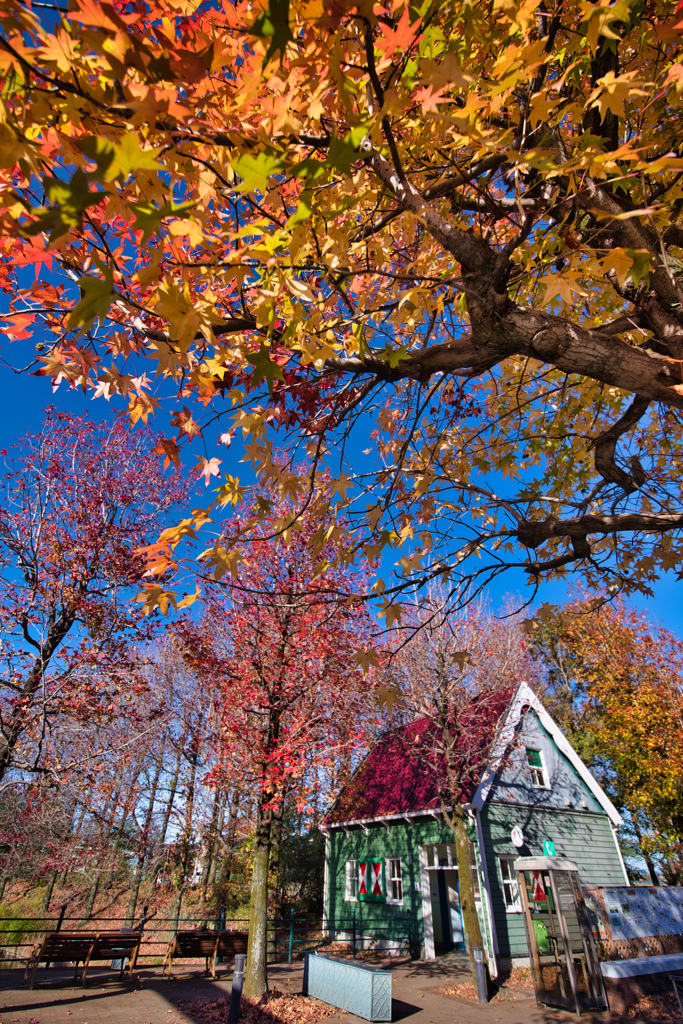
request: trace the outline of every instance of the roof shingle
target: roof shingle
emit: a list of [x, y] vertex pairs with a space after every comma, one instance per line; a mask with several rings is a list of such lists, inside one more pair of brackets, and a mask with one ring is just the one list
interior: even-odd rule
[[[447, 794], [445, 761], [438, 742], [434, 742], [436, 726], [429, 718], [421, 718], [380, 738], [342, 790], [324, 820], [329, 825], [418, 811], [438, 809], [441, 805], [440, 791]], [[470, 751], [471, 756], [489, 747], [499, 721], [509, 704], [512, 694], [511, 689], [501, 689], [475, 699], [458, 714], [460, 728], [465, 736], [462, 746]], [[460, 794], [463, 802], [470, 800], [478, 780], [471, 775]]]

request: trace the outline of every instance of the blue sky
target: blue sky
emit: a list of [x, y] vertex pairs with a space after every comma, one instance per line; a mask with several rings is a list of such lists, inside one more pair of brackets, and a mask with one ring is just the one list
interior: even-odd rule
[[[50, 382], [44, 378], [27, 375], [18, 375], [4, 367], [0, 367], [0, 379], [4, 398], [4, 414], [0, 422], [0, 448], [8, 448], [25, 433], [37, 431], [40, 427], [45, 407], [52, 404], [61, 409], [77, 414], [87, 411], [94, 419], [111, 419], [122, 406], [85, 397], [80, 390], [69, 390], [63, 384], [53, 396]], [[655, 585], [655, 598], [635, 597], [631, 603], [674, 632], [683, 635], [683, 607], [681, 601], [683, 581], [677, 581], [675, 572], [669, 572]], [[511, 571], [488, 589], [488, 598], [494, 611], [503, 606], [508, 595], [526, 600], [529, 593], [524, 573]], [[250, 466], [240, 462], [241, 453], [238, 441], [228, 450], [221, 446], [220, 455], [223, 461], [221, 470], [247, 480], [251, 479]], [[562, 583], [549, 583], [540, 587], [537, 603], [545, 601], [558, 604], [566, 598], [567, 589]], [[196, 440], [187, 450], [189, 466], [193, 464], [196, 456], [203, 454], [200, 440]], [[221, 428], [215, 426], [207, 436], [207, 448], [216, 455], [214, 443]], [[384, 571], [385, 579], [389, 574], [393, 560], [391, 554], [387, 557]], [[163, 423], [154, 424], [151, 420], [151, 425], [163, 430]], [[7, 358], [13, 354], [10, 347]], [[198, 491], [195, 496], [202, 501]]]

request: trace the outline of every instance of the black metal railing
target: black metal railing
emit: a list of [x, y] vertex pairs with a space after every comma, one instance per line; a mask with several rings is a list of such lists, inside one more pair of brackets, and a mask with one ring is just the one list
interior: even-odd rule
[[[140, 967], [162, 965], [169, 944], [178, 930], [208, 929], [213, 930], [248, 930], [247, 919], [230, 917], [223, 912], [215, 919], [200, 917], [162, 918], [154, 914], [147, 916], [145, 907], [142, 918], [131, 926], [130, 921], [124, 918], [99, 916], [86, 920], [81, 916], [67, 916], [65, 904], [56, 916], [0, 918], [0, 969], [7, 969], [26, 959], [32, 947], [50, 931], [115, 931], [131, 928], [142, 931], [142, 939], [138, 960]], [[384, 951], [391, 954], [411, 952], [411, 920], [409, 915], [396, 915], [391, 922], [379, 923], [364, 919], [354, 910], [350, 917], [327, 924], [323, 919], [297, 916], [293, 908], [287, 917], [267, 920], [268, 962], [291, 962], [307, 951], [314, 951], [324, 946], [337, 955], [356, 956], [363, 951]]]

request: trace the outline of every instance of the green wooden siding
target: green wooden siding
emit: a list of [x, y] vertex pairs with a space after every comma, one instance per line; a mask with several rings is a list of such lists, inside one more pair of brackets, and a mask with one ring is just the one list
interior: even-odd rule
[[[407, 937], [408, 928], [406, 918], [410, 918], [410, 936], [413, 944], [424, 946], [423, 911], [420, 868], [420, 847], [444, 844], [454, 846], [454, 838], [451, 830], [445, 822], [425, 817], [412, 820], [412, 828], [404, 821], [390, 821], [388, 830], [383, 824], [370, 824], [367, 831], [357, 826], [348, 827], [348, 834], [342, 829], [332, 829], [330, 834], [329, 863], [328, 922], [335, 930], [347, 934], [351, 928], [355, 908], [357, 932], [389, 934], [393, 923], [405, 933], [395, 937], [402, 939]], [[373, 860], [389, 858], [400, 858], [402, 865], [403, 889], [403, 905], [345, 900], [346, 860]], [[492, 948], [491, 932], [486, 915], [477, 903], [484, 940], [488, 948]], [[471, 836], [475, 845], [483, 896], [483, 873], [474, 830]]]
[[[367, 832], [358, 826], [349, 827], [348, 834], [337, 828], [331, 830], [329, 848], [329, 872], [328, 917], [330, 925], [341, 931], [348, 931], [354, 908], [359, 929], [364, 925], [370, 933], [375, 925], [384, 930], [394, 922], [403, 922], [406, 916], [410, 916], [413, 943], [423, 944], [422, 907], [420, 876], [419, 848], [423, 845], [453, 842], [452, 832], [445, 823], [438, 823], [432, 817], [415, 820], [412, 830], [406, 821], [389, 822], [389, 831], [381, 824], [370, 825]], [[349, 901], [345, 900], [345, 873], [347, 860], [386, 859], [401, 857], [403, 884], [403, 905]]]
[[[608, 817], [604, 814], [570, 811], [558, 811], [509, 803], [492, 802], [486, 805], [481, 816], [482, 832], [488, 867], [494, 915], [500, 956], [528, 956], [522, 913], [506, 911], [498, 857], [503, 856], [537, 856], [543, 854], [543, 841], [549, 839], [555, 843], [556, 856], [570, 859], [577, 864], [582, 884], [615, 886], [627, 884]], [[526, 844], [520, 851], [516, 849], [510, 839], [511, 829], [517, 825], [521, 826]]]

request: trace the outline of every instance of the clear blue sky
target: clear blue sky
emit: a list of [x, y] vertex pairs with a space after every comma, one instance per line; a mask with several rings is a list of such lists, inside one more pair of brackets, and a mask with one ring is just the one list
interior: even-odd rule
[[[0, 379], [4, 397], [4, 414], [0, 422], [0, 448], [8, 448], [25, 433], [37, 431], [40, 427], [45, 407], [52, 404], [61, 409], [77, 414], [87, 411], [94, 419], [110, 419], [122, 408], [121, 404], [107, 403], [101, 398], [94, 401], [84, 396], [80, 390], [68, 389], [63, 383], [53, 396], [49, 380], [29, 375], [18, 375], [5, 368], [0, 368]], [[676, 580], [676, 572], [670, 571], [656, 585], [654, 598], [635, 597], [631, 603], [674, 632], [683, 635], [683, 581]], [[506, 596], [511, 594], [524, 600], [529, 593], [525, 580], [525, 574], [511, 572], [496, 582], [487, 593], [493, 611], [505, 603]], [[251, 476], [248, 466], [240, 462], [241, 455], [239, 442], [229, 450], [221, 448], [220, 456], [223, 460], [221, 470], [248, 480]], [[540, 588], [537, 602], [561, 603], [565, 598], [567, 590], [561, 583], [549, 583]], [[188, 450], [188, 464], [193, 465], [195, 457], [204, 453], [200, 443], [196, 440]], [[211, 454], [215, 454], [213, 434], [206, 437]], [[387, 559], [386, 578], [392, 559]], [[213, 431], [216, 435], [221, 431], [217, 426]], [[159, 422], [158, 429], [163, 429], [165, 424]], [[9, 356], [14, 355], [10, 347]]]

